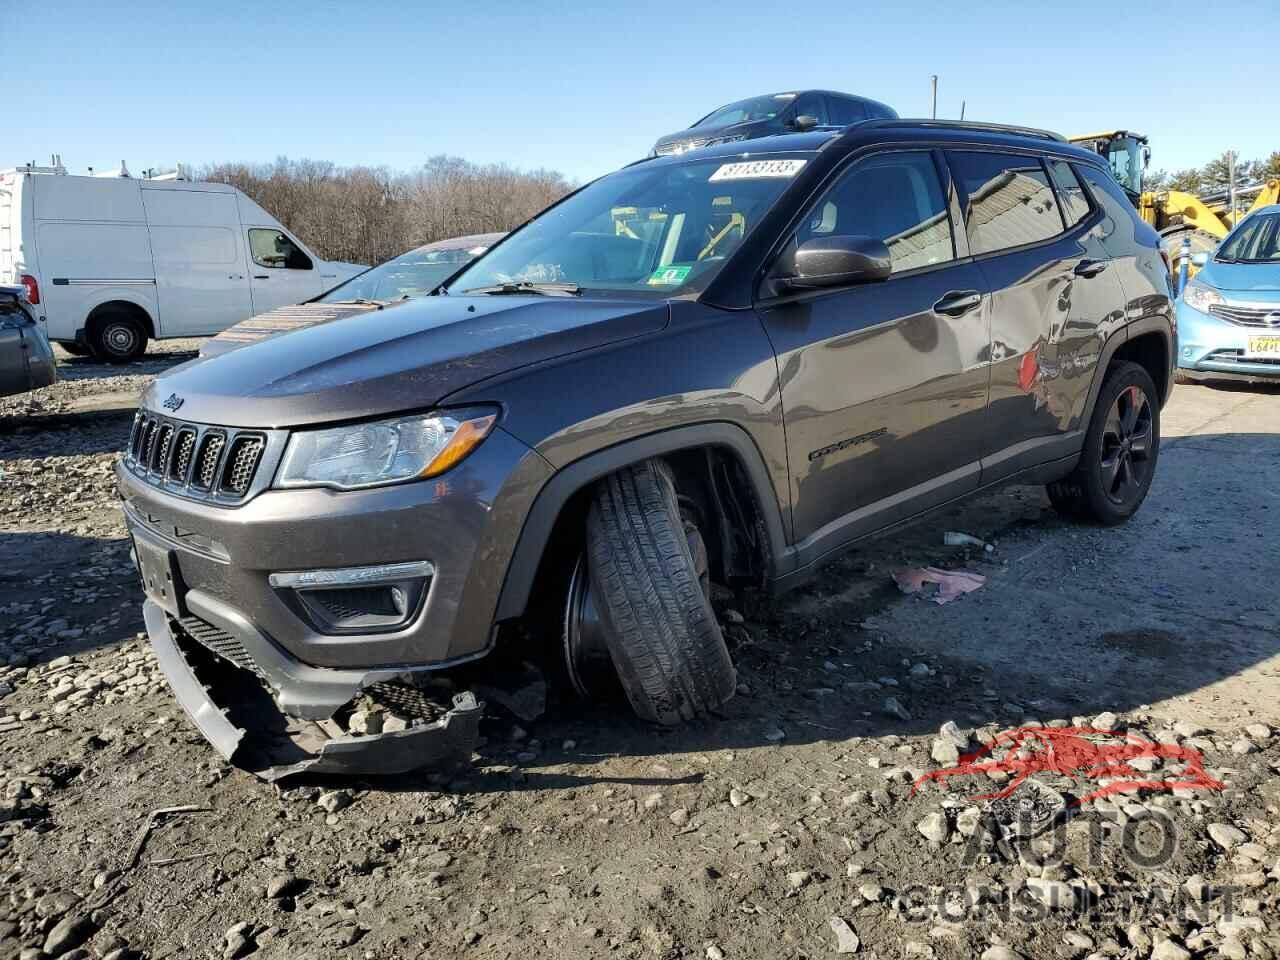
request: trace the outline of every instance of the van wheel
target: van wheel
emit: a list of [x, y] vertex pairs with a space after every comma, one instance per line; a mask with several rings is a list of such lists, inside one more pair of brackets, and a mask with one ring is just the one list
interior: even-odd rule
[[147, 336], [142, 324], [134, 317], [124, 312], [114, 312], [100, 315], [95, 321], [89, 339], [94, 355], [100, 360], [115, 364], [127, 363], [137, 359], [145, 353], [147, 345]]
[[706, 716], [735, 695], [736, 673], [706, 592], [706, 552], [696, 525], [682, 519], [672, 475], [664, 462], [652, 460], [623, 469], [599, 482], [587, 518], [587, 552], [588, 568], [605, 642], [627, 698], [640, 718], [668, 725]]
[[1065, 517], [1113, 525], [1123, 524], [1137, 511], [1148, 493], [1159, 454], [1159, 408], [1156, 389], [1147, 371], [1139, 364], [1127, 362], [1112, 367], [1101, 389], [1092, 417], [1079, 464], [1069, 477], [1048, 486], [1048, 494], [1056, 509]]

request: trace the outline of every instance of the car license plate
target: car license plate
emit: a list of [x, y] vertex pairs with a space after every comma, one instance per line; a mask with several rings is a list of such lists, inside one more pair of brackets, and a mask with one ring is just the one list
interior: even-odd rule
[[1249, 336], [1246, 356], [1270, 359], [1280, 359], [1280, 336]]
[[134, 533], [133, 538], [135, 555], [145, 595], [173, 617], [181, 617], [182, 593], [181, 579], [174, 552], [142, 534]]

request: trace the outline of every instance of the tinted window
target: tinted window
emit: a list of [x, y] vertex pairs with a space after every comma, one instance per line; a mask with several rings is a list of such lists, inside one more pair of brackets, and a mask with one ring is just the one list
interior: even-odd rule
[[863, 104], [857, 101], [839, 97], [828, 97], [829, 119], [832, 124], [839, 125], [846, 125], [867, 119], [867, 112]]
[[1069, 229], [1089, 215], [1090, 206], [1087, 195], [1071, 167], [1065, 161], [1054, 159], [1049, 162], [1049, 166], [1062, 208], [1062, 215]]
[[255, 229], [248, 230], [251, 253], [254, 262], [262, 267], [308, 270], [312, 269], [311, 259], [304, 253], [285, 235], [280, 231], [272, 229]]
[[829, 121], [824, 97], [816, 93], [804, 93], [797, 98], [795, 108], [790, 117], [809, 116], [816, 118], [819, 125], [826, 125]]
[[814, 208], [808, 220], [798, 233], [799, 243], [819, 235], [864, 235], [883, 240], [890, 249], [894, 273], [953, 260], [955, 255], [945, 196], [931, 153], [919, 151], [884, 154], [859, 162], [840, 179]]
[[1136, 241], [1139, 221], [1134, 208], [1109, 169], [1101, 169], [1091, 164], [1071, 164], [1072, 168], [1089, 189], [1095, 203], [1107, 217], [1102, 224], [1103, 238], [1113, 256], [1124, 250], [1126, 246]]
[[1037, 242], [1050, 238], [1063, 231], [1063, 221], [1057, 208], [1057, 202], [1043, 167], [1037, 158], [992, 153], [958, 152], [949, 155], [953, 170], [965, 197], [965, 219], [971, 253], [977, 255]]

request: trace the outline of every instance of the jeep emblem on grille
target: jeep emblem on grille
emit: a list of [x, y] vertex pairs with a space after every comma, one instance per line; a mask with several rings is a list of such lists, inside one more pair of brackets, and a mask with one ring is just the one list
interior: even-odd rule
[[162, 406], [170, 411], [175, 412], [183, 405], [184, 399], [173, 393], [163, 402]]

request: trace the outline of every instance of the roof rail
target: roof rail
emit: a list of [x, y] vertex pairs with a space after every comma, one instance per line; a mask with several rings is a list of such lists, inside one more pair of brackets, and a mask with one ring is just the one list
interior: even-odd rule
[[1023, 126], [971, 121], [905, 118], [899, 119], [876, 118], [855, 123], [845, 129], [861, 129], [901, 126], [924, 126], [945, 129], [968, 130], [1012, 134], [1050, 140], [1067, 143], [1067, 139], [1060, 134], [1047, 130]]

